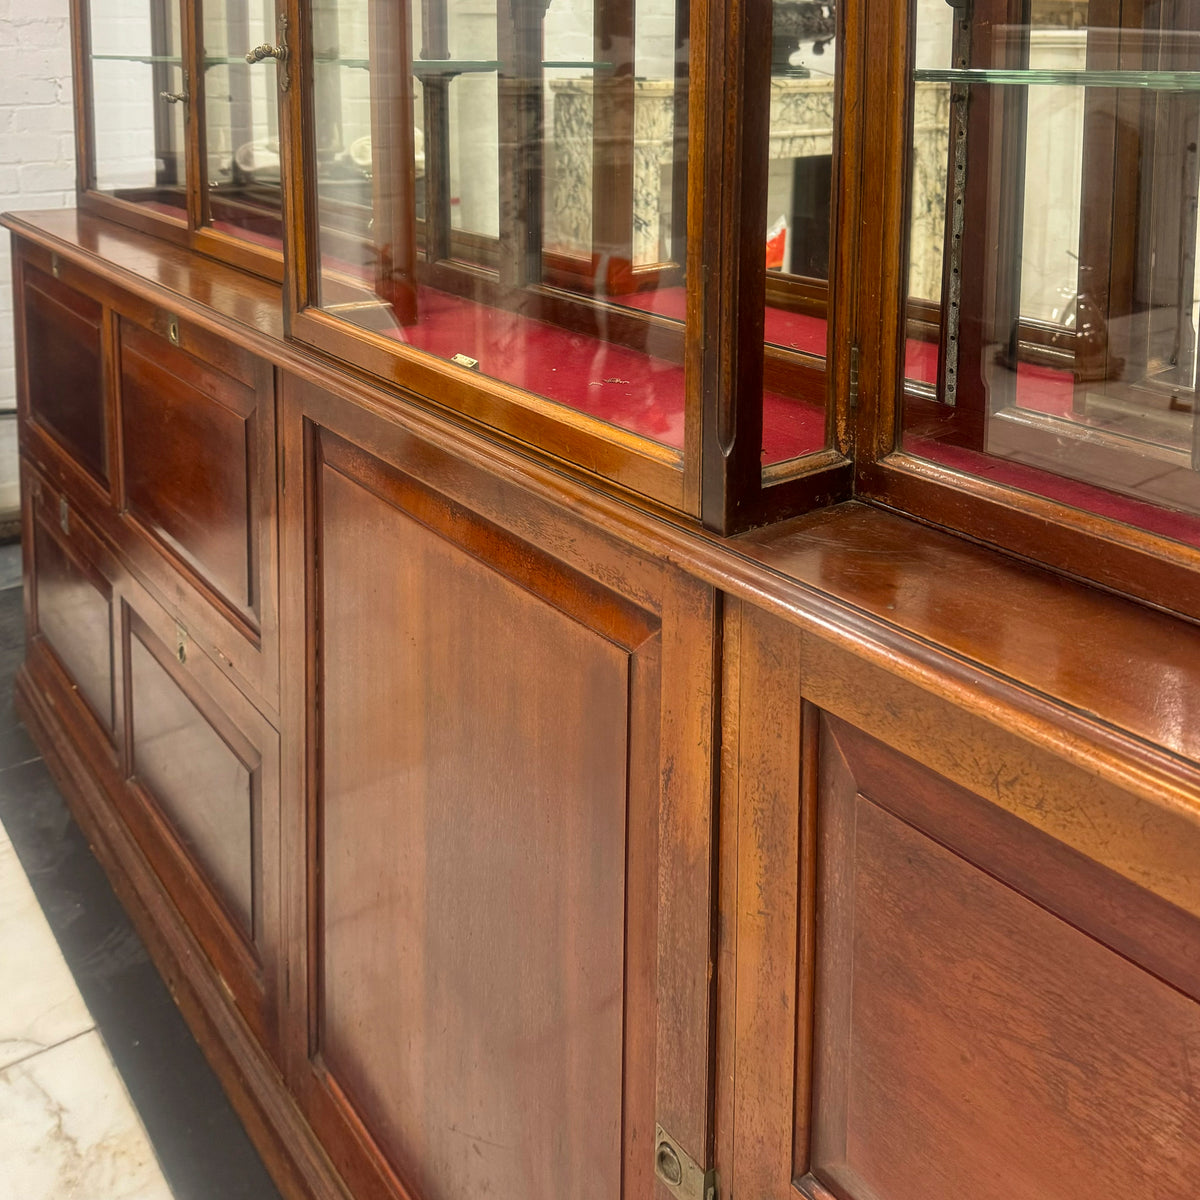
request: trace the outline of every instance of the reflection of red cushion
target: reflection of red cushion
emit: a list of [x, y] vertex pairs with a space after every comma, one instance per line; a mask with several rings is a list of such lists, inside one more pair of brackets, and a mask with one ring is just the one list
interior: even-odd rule
[[786, 218], [780, 216], [768, 231], [766, 243], [766, 270], [782, 270], [783, 266], [787, 232]]

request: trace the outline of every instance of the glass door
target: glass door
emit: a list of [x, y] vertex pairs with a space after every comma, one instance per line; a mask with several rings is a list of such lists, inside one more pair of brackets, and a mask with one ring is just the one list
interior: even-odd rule
[[304, 203], [318, 234], [304, 301], [291, 321], [294, 335], [519, 438], [622, 477], [638, 490], [679, 504], [687, 429], [684, 362], [687, 7], [672, 0], [408, 0], [314, 0], [311, 9], [312, 96], [302, 97], [300, 124], [308, 136]]
[[186, 159], [190, 77], [185, 65], [181, 18], [178, 0], [92, 0], [83, 32], [87, 42], [83, 63], [86, 75], [88, 126], [91, 148], [86, 174], [86, 186], [103, 196], [181, 225], [188, 219]]
[[[1197, 437], [1199, 281], [1196, 266], [1200, 153], [1200, 8], [1186, 0], [983, 0], [952, 10], [941, 0], [919, 0], [915, 88], [928, 90], [927, 112], [914, 108], [910, 292], [903, 447], [921, 457], [1200, 547], [1200, 442]], [[924, 159], [922, 117], [941, 118], [940, 145]]]
[[276, 19], [274, 0], [76, 0], [75, 25], [82, 67], [76, 85], [81, 137], [81, 206], [276, 279], [282, 279], [282, 188], [278, 97], [287, 68], [286, 19]]
[[204, 228], [223, 236], [236, 238], [280, 255], [282, 251], [281, 153], [278, 98], [283, 73], [288, 71], [286, 18], [277, 19], [273, 0], [202, 0], [199, 12], [204, 101], [201, 222]]

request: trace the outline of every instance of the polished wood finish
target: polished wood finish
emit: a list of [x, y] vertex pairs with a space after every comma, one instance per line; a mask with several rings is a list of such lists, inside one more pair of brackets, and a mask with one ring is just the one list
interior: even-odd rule
[[231, 685], [182, 628], [129, 579], [123, 588], [122, 625], [126, 743], [124, 750], [126, 784], [118, 802], [125, 821], [191, 927], [201, 939], [226, 991], [261, 1044], [272, 1054], [278, 1053], [277, 975], [280, 950], [279, 835], [279, 749], [277, 732]]
[[258, 477], [254, 456], [261, 443], [254, 428], [257, 398], [251, 387], [212, 368], [136, 326], [122, 322], [120, 339], [123, 500], [130, 516], [179, 555], [230, 603], [254, 617], [257, 606], [257, 511], [252, 492]]
[[[292, 926], [307, 929], [310, 960], [292, 995], [309, 999], [296, 1016], [304, 1108], [353, 1188], [365, 1194], [468, 1194], [486, 1185], [517, 1194], [582, 1186], [598, 1194], [651, 1194], [653, 1125], [662, 1121], [700, 1159], [707, 1143], [711, 821], [711, 763], [687, 747], [711, 737], [711, 693], [690, 690], [711, 672], [712, 595], [617, 547], [503, 484], [403, 438], [344, 401], [289, 380], [285, 460], [298, 527], [284, 561], [306, 564], [308, 652], [291, 712], [321, 713], [307, 750], [308, 818], [291, 835], [309, 861]], [[556, 549], [525, 540], [538, 527], [560, 528]], [[564, 808], [562, 796], [588, 797]]]
[[[1176, 978], [1163, 981], [1098, 941], [1089, 914], [1106, 906], [1104, 873], [1055, 861], [1055, 847], [1025, 836], [1018, 864], [1025, 895], [1007, 884], [1009, 840], [974, 839], [991, 831], [943, 815], [938, 842], [922, 829], [924, 810], [969, 805], [952, 787], [833, 721], [822, 725], [818, 981], [812, 1175], [847, 1196], [902, 1197], [1012, 1196], [1073, 1197], [1122, 1178], [1164, 1197], [1192, 1193], [1197, 1125], [1188, 1048], [1200, 1028], [1200, 1008]], [[1074, 886], [1069, 922], [1046, 910]], [[1129, 920], [1142, 916], [1135, 896]]]
[[725, 738], [720, 907], [718, 1062], [719, 1066], [717, 1162], [734, 1195], [895, 1198], [976, 1195], [1075, 1196], [1081, 1179], [1092, 1189], [1113, 1177], [1137, 1179], [1154, 1194], [1188, 1195], [1195, 1116], [1184, 1050], [1200, 1019], [1200, 979], [1194, 956], [1200, 896], [1184, 865], [1197, 851], [1197, 823], [1187, 817], [1175, 829], [1175, 886], [1162, 846], [1134, 870], [1130, 843], [1119, 849], [1107, 840], [1123, 829], [1146, 834], [1175, 807], [1159, 792], [1138, 817], [1134, 795], [1096, 780], [1087, 770], [1007, 739], [996, 729], [892, 673], [865, 671], [853, 659], [746, 603], [729, 601], [725, 619]]
[[253, 862], [254, 828], [259, 823], [252, 779], [257, 767], [253, 750], [224, 741], [173, 677], [163, 661], [164, 648], [144, 632], [130, 628], [130, 699], [132, 735], [131, 769], [135, 778], [149, 793], [178, 831], [183, 844], [213, 882], [214, 889], [244, 932], [252, 932], [254, 900]]
[[[417, 1195], [471, 1196], [490, 1186], [505, 1194], [567, 1191], [586, 1174], [599, 1196], [620, 1192], [626, 823], [639, 830], [652, 825], [653, 778], [626, 781], [626, 760], [646, 757], [628, 742], [631, 675], [652, 693], [658, 680], [655, 647], [630, 655], [651, 631], [635, 617], [623, 647], [549, 604], [549, 598], [510, 582], [485, 548], [477, 560], [393, 510], [326, 456], [321, 482], [323, 768], [318, 823], [320, 897], [316, 1052]], [[641, 1111], [630, 1136], [645, 1138], [652, 1114], [639, 1062], [630, 1107]], [[645, 964], [644, 935], [631, 924], [631, 960]], [[644, 878], [627, 881], [635, 896], [653, 895]], [[554, 595], [571, 594], [570, 581], [556, 580]], [[564, 791], [582, 803], [560, 806]], [[632, 853], [650, 867], [653, 853]], [[408, 564], [398, 580], [392, 564]]]
[[115, 735], [115, 698], [116, 668], [113, 641], [113, 599], [111, 582], [74, 547], [81, 541], [90, 542], [90, 535], [77, 527], [72, 538], [70, 506], [59, 510], [56, 531], [46, 504], [35, 502], [31, 552], [36, 585], [31, 601], [33, 616], [32, 637], [46, 642], [108, 738]]
[[806, 826], [815, 811], [805, 790], [811, 784], [801, 700], [802, 645], [794, 627], [747, 604], [729, 600], [724, 617], [722, 858], [720, 1008], [717, 1050], [723, 1080], [717, 1159], [725, 1186], [736, 1194], [783, 1200], [793, 1193], [793, 1134], [805, 1141], [805, 1114], [796, 1112], [796, 1098], [806, 1095], [811, 1015], [810, 899], [814, 882]]
[[[872, 506], [836, 500], [906, 465], [894, 450], [894, 370], [905, 321], [898, 277], [903, 151], [878, 136], [905, 118], [907, 66], [868, 71], [867, 29], [900, 52], [909, 37], [903, 5], [839, 5], [845, 69], [840, 143], [862, 173], [839, 166], [835, 276], [858, 271], [861, 287], [833, 289], [832, 447], [798, 478], [739, 461], [751, 488], [798, 487], [825, 510], [732, 538], [700, 526], [699, 409], [685, 456], [652, 456], [531, 405], [528, 427], [491, 422], [511, 396], [461, 382], [457, 373], [400, 357], [388, 383], [283, 337], [279, 287], [83, 213], [16, 218], [18, 269], [85, 298], [104, 405], [104, 474], [31, 413], [29, 370], [20, 376], [29, 649], [19, 682], [21, 708], [288, 1198], [421, 1200], [443, 1195], [662, 1197], [654, 1176], [656, 1123], [730, 1195], [888, 1200], [995, 1195], [1066, 1196], [1128, 1178], [1147, 1195], [1186, 1196], [1198, 1140], [1183, 1048], [1196, 1036], [1200, 647], [1189, 622]], [[704, 338], [740, 336], [762, 296], [733, 270], [750, 200], [728, 171], [755, 147], [723, 143], [724, 104], [694, 89], [691, 212], [722, 265], [688, 316]], [[706, 6], [692, 17], [699, 77], [747, 81], [761, 16]], [[705, 345], [706, 411], [742, 436], [737, 345]], [[928, 519], [955, 525], [975, 486], [941, 478]], [[1010, 500], [1053, 548], [1070, 519]], [[850, 344], [859, 345], [859, 411], [848, 412]], [[25, 294], [20, 288], [24, 362], [33, 363]], [[1083, 559], [1078, 573], [1130, 590]]]
[[24, 464], [32, 584], [27, 600], [28, 667], [53, 691], [76, 732], [102, 756], [110, 803], [203, 944], [228, 996], [234, 998], [257, 1038], [273, 1052], [277, 1038], [275, 976], [279, 942], [278, 810], [279, 782], [278, 735], [267, 719], [231, 685], [221, 663], [188, 631], [186, 608], [169, 615], [72, 502], [34, 463]]
[[29, 418], [45, 428], [64, 448], [100, 481], [107, 482], [109, 474], [107, 391], [102, 371], [103, 310], [91, 297], [81, 294], [39, 271], [29, 270], [20, 274], [23, 284], [25, 394]]

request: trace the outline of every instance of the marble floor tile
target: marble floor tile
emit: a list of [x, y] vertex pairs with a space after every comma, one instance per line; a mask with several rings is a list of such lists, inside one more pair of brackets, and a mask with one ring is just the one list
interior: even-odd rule
[[0, 826], [0, 975], [5, 980], [0, 990], [0, 1069], [91, 1029], [94, 1024], [6, 833]]
[[0, 1200], [171, 1200], [171, 1195], [143, 1130], [98, 1034], [93, 1030], [0, 1071]]

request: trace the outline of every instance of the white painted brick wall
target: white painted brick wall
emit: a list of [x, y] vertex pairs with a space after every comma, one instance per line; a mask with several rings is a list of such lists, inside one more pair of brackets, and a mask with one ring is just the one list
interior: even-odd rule
[[[69, 13], [67, 0], [0, 0], [0, 211], [62, 207], [73, 204], [75, 180]], [[11, 410], [15, 404], [13, 309], [9, 237], [0, 235], [0, 410]], [[17, 479], [15, 420], [0, 415], [0, 507], [7, 506]]]

